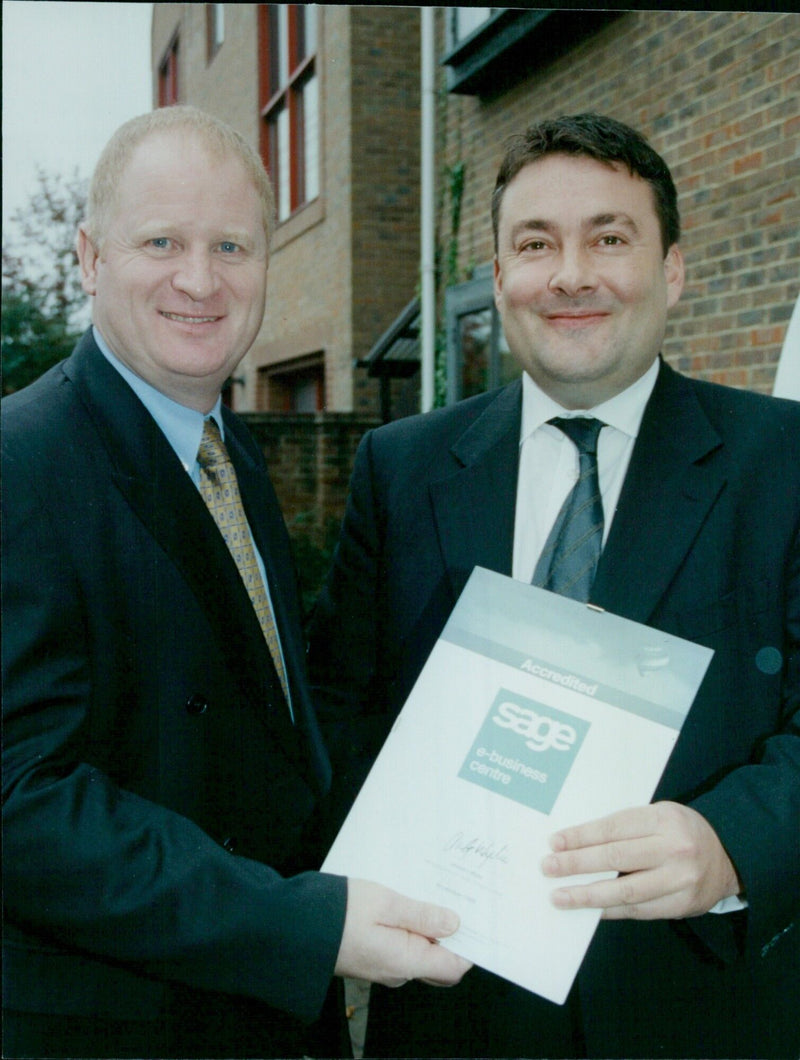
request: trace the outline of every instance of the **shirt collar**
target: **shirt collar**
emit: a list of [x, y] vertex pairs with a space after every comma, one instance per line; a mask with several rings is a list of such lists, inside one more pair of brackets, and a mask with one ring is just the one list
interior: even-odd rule
[[[131, 387], [160, 428], [188, 473], [194, 476], [197, 464], [197, 454], [202, 436], [205, 417], [202, 413], [175, 402], [131, 370], [113, 354], [97, 328], [93, 326], [93, 334], [100, 351]], [[224, 426], [222, 418], [220, 397], [209, 414], [215, 419], [224, 441]]]
[[524, 443], [533, 433], [555, 416], [594, 416], [632, 438], [636, 438], [646, 406], [655, 384], [659, 369], [659, 361], [657, 358], [643, 375], [624, 391], [590, 409], [584, 410], [566, 410], [540, 389], [527, 372], [523, 372], [523, 399], [520, 444]]

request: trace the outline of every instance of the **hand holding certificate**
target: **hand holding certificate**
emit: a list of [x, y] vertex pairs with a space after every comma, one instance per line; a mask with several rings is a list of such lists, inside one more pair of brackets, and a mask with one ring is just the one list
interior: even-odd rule
[[[649, 802], [711, 657], [710, 650], [476, 567], [323, 866], [324, 870], [373, 879], [418, 899], [451, 906], [461, 917], [461, 929], [441, 944], [454, 952], [553, 1001], [564, 1002], [601, 915], [588, 888], [577, 901], [571, 884], [597, 886], [613, 876], [609, 866], [581, 848], [581, 837], [570, 828]], [[554, 874], [569, 868], [571, 858], [581, 876], [560, 880], [569, 898], [567, 911], [552, 904], [553, 881], [542, 873], [543, 862]], [[563, 829], [562, 849], [551, 853], [550, 838]]]
[[545, 874], [553, 877], [613, 869], [625, 875], [618, 879], [556, 890], [552, 896], [555, 905], [564, 909], [590, 907], [600, 908], [604, 919], [636, 918], [641, 919], [681, 918], [706, 913], [723, 899], [735, 896], [741, 888], [736, 872], [717, 835], [705, 819], [692, 808], [675, 803], [663, 802], [654, 805], [623, 810], [604, 819], [566, 829], [550, 840], [555, 853], [547, 857], [542, 865]]
[[347, 910], [342, 938], [335, 968], [335, 975], [364, 979], [392, 987], [401, 985], [413, 978], [421, 978], [437, 985], [453, 985], [459, 981], [471, 965], [455, 954], [436, 944], [435, 940], [451, 934], [458, 928], [458, 918], [452, 911], [427, 903], [420, 903], [372, 882], [350, 878], [348, 882]]

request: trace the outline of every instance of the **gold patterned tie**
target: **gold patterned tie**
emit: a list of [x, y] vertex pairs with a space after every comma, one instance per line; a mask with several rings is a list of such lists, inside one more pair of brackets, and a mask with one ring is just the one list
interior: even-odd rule
[[252, 537], [245, 515], [234, 468], [221, 437], [216, 421], [210, 417], [205, 420], [203, 435], [197, 457], [200, 468], [200, 492], [225, 541], [248, 591], [288, 702], [288, 686], [274, 619], [268, 595], [259, 569]]

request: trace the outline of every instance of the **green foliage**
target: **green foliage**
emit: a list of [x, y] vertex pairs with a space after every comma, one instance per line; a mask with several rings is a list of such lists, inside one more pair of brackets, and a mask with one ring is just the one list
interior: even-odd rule
[[[444, 273], [444, 286], [449, 287], [460, 282], [458, 263], [459, 255], [459, 236], [461, 220], [461, 214], [466, 178], [466, 162], [460, 161], [445, 169], [443, 184], [446, 188], [449, 201], [450, 225], [450, 233], [445, 252]], [[447, 390], [447, 347], [445, 328], [441, 326], [437, 329], [435, 346], [434, 407], [442, 407], [446, 404]], [[441, 261], [437, 265], [437, 279], [441, 280]]]
[[37, 184], [27, 206], [13, 213], [4, 236], [2, 255], [2, 346], [3, 392], [10, 393], [30, 383], [51, 366], [70, 353], [77, 337], [89, 322], [87, 299], [81, 287], [75, 244], [76, 229], [85, 212], [86, 183], [76, 175], [68, 179], [39, 170]]
[[330, 566], [339, 533], [340, 521], [333, 517], [328, 517], [321, 528], [317, 528], [317, 517], [315, 512], [303, 512], [288, 521], [288, 529], [299, 580], [302, 602], [305, 613], [309, 613], [321, 589]]
[[79, 333], [66, 328], [63, 320], [49, 315], [24, 291], [20, 293], [2, 288], [2, 347], [3, 393], [8, 394], [22, 388], [35, 380], [49, 368], [70, 354]]
[[450, 238], [448, 244], [446, 285], [450, 286], [458, 282], [458, 265], [459, 235], [466, 171], [466, 164], [462, 160], [447, 169], [448, 182], [450, 201]]

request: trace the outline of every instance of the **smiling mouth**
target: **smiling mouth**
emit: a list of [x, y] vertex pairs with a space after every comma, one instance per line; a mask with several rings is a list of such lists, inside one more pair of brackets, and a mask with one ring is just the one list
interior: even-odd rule
[[578, 327], [599, 321], [606, 318], [608, 314], [602, 311], [593, 311], [595, 312], [571, 313], [555, 313], [547, 314], [546, 319], [552, 323]]
[[188, 316], [161, 311], [161, 315], [167, 319], [181, 323], [196, 324], [212, 323], [222, 318], [217, 316]]

